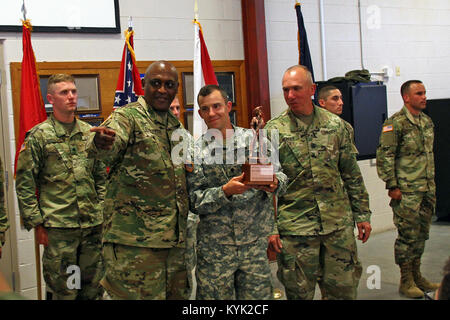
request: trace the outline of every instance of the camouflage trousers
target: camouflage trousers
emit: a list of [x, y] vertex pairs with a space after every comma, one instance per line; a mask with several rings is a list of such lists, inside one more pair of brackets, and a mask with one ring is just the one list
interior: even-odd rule
[[396, 200], [391, 200], [390, 205], [393, 210], [394, 223], [398, 231], [398, 235], [394, 247], [395, 263], [399, 265], [403, 263], [411, 261], [422, 256], [425, 246], [425, 242], [429, 237], [429, 231], [432, 218], [435, 209], [436, 199], [434, 192], [420, 192], [408, 193], [404, 192], [400, 201]]
[[347, 227], [327, 235], [313, 236], [281, 236], [283, 248], [281, 254], [277, 255], [278, 269], [277, 276], [285, 288], [287, 300], [310, 300], [314, 298], [316, 284], [319, 280], [322, 294], [327, 299], [341, 299], [352, 300], [356, 299], [358, 286], [362, 271], [362, 267], [357, 257], [357, 249], [356, 242], [352, 227]]
[[129, 246], [111, 243], [105, 243], [103, 249], [106, 271], [105, 276], [101, 282], [108, 294], [115, 300], [151, 300], [188, 299], [189, 288], [185, 263], [185, 248], [145, 248]]
[[199, 241], [197, 252], [198, 257], [196, 273], [197, 285], [197, 300], [266, 300], [271, 299], [272, 293], [271, 274], [266, 252], [268, 243], [266, 238], [262, 238], [252, 243], [238, 246], [206, 243]]
[[187, 221], [186, 234], [186, 256], [185, 256], [188, 275], [189, 285], [191, 289], [194, 289], [194, 283], [191, 270], [192, 271], [196, 265], [197, 261], [197, 252], [196, 254], [197, 246], [197, 230], [199, 219], [198, 215], [189, 212]]
[[[45, 247], [42, 259], [43, 267], [43, 273], [46, 284], [53, 294], [53, 299], [58, 300], [91, 300], [100, 299], [103, 294], [103, 289], [99, 283], [104, 273], [104, 269], [101, 252], [101, 243], [102, 225], [83, 229], [79, 228], [47, 228], [49, 244]], [[70, 281], [77, 276], [73, 268], [68, 268], [71, 266], [79, 266], [80, 289], [76, 289], [76, 281]]]

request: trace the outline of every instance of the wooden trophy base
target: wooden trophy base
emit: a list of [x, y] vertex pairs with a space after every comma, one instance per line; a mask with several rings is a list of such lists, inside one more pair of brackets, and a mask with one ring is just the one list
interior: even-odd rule
[[252, 164], [246, 163], [242, 165], [242, 170], [244, 173], [243, 183], [247, 185], [269, 185], [273, 183], [274, 179], [274, 170], [272, 164]]

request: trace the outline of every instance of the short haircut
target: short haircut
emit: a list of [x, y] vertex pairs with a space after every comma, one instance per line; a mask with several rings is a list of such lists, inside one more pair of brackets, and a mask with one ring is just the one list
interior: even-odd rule
[[215, 91], [219, 91], [221, 94], [224, 100], [225, 104], [229, 101], [227, 92], [223, 89], [220, 87], [216, 85], [207, 85], [203, 87], [202, 87], [199, 92], [197, 97], [197, 101], [199, 105], [200, 104], [199, 99], [201, 97], [205, 97], [209, 95]]
[[313, 81], [312, 74], [309, 69], [305, 66], [301, 65], [294, 65], [285, 70], [285, 74], [291, 71], [296, 69], [300, 69], [304, 71], [305, 71], [307, 78], [308, 82], [311, 84], [315, 83]]
[[158, 69], [166, 71], [170, 71], [175, 78], [175, 81], [179, 82], [178, 81], [178, 73], [176, 67], [171, 63], [167, 61], [163, 60], [159, 60], [152, 63], [147, 67], [144, 78], [144, 86], [147, 81], [149, 77], [150, 73], [154, 72], [153, 69]]
[[75, 80], [74, 77], [68, 74], [54, 74], [50, 76], [47, 83], [47, 93], [51, 93], [51, 92], [53, 85], [62, 82], [70, 82], [75, 84]]
[[402, 84], [400, 91], [402, 97], [409, 92], [409, 90], [412, 84], [416, 84], [418, 83], [422, 84], [422, 81], [418, 80], [409, 80]]
[[318, 99], [321, 99], [326, 100], [329, 96], [331, 91], [336, 90], [340, 90], [336, 87], [331, 85], [327, 85], [329, 86], [322, 87], [319, 92], [318, 95]]

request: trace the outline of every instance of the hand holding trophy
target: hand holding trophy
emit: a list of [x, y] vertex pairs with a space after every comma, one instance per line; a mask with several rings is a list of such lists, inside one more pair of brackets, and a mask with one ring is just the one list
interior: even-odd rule
[[[278, 182], [274, 174], [274, 170], [273, 166], [270, 162], [263, 150], [267, 150], [265, 143], [264, 137], [260, 130], [264, 127], [265, 123], [263, 117], [262, 107], [258, 106], [253, 111], [253, 117], [250, 124], [253, 131], [253, 138], [250, 147], [249, 157], [247, 162], [243, 164], [242, 169], [244, 174], [243, 183], [247, 185], [250, 185], [255, 188], [267, 191], [272, 192], [276, 189]], [[255, 154], [255, 146], [259, 146], [259, 152]], [[261, 185], [261, 189], [257, 187]]]

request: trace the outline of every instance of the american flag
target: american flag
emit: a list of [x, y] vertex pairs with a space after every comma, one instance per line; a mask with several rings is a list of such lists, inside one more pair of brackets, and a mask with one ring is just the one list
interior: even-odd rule
[[130, 26], [125, 32], [126, 40], [124, 47], [118, 81], [115, 94], [114, 108], [120, 107], [137, 100], [139, 95], [144, 95], [139, 72], [135, 62], [136, 62], [133, 46], [133, 31]]

